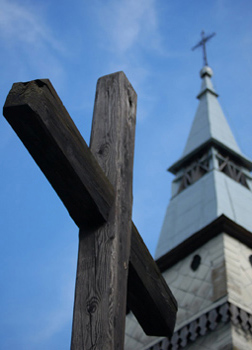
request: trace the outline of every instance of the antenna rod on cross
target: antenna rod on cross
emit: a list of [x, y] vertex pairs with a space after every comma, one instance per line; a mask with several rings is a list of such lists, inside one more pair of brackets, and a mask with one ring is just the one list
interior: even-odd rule
[[202, 46], [203, 50], [203, 58], [204, 66], [208, 66], [206, 50], [206, 42], [212, 38], [212, 37], [216, 35], [216, 33], [213, 33], [207, 36], [205, 36], [205, 32], [203, 31], [202, 30], [201, 37], [202, 35], [202, 40], [196, 45], [191, 49], [194, 50], [199, 47]]

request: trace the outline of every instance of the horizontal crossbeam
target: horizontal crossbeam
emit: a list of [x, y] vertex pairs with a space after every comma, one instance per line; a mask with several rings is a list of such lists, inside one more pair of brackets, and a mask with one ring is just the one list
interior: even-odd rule
[[14, 84], [7, 98], [4, 108], [4, 115], [32, 156], [66, 207], [70, 215], [78, 227], [85, 225], [99, 225], [107, 220], [110, 208], [114, 199], [114, 191], [112, 186], [102, 172], [90, 150], [62, 103], [52, 85], [48, 80], [37, 80], [27, 83], [20, 83]]

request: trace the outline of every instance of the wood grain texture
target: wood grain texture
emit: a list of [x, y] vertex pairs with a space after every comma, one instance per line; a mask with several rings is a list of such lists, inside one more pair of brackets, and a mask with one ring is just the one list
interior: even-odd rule
[[98, 165], [84, 140], [75, 125], [54, 89], [49, 80], [38, 80], [25, 83], [18, 83], [14, 84], [8, 96], [3, 109], [3, 114], [26, 147], [51, 184], [66, 207], [70, 215], [79, 227], [85, 225], [99, 225], [107, 220], [112, 203], [114, 199], [114, 190]]
[[88, 232], [80, 227], [80, 242], [76, 286], [71, 349], [74, 350], [80, 349], [121, 350], [124, 346], [124, 336], [127, 290], [127, 282], [131, 235], [132, 185], [135, 123], [136, 111], [136, 94], [122, 71], [99, 79], [97, 85], [90, 148], [98, 162], [115, 189], [115, 200], [111, 208], [110, 214], [107, 222], [98, 229]]

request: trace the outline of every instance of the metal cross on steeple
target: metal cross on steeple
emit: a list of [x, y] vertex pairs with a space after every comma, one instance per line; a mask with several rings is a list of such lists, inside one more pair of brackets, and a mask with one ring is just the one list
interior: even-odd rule
[[204, 66], [208, 66], [206, 51], [206, 42], [212, 38], [216, 33], [213, 33], [207, 36], [205, 36], [205, 32], [203, 31], [202, 30], [201, 37], [202, 35], [202, 40], [195, 46], [191, 49], [194, 50], [199, 47], [202, 46], [203, 48], [203, 56]]

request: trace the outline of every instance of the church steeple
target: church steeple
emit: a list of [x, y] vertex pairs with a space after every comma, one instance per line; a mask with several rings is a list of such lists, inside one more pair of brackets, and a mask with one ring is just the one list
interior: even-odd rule
[[196, 154], [201, 154], [203, 149], [209, 148], [210, 145], [215, 145], [218, 149], [222, 149], [226, 153], [231, 154], [233, 158], [238, 159], [238, 163], [246, 167], [250, 172], [252, 169], [252, 164], [250, 160], [243, 155], [234, 137], [218, 101], [218, 95], [213, 86], [211, 79], [213, 73], [212, 69], [208, 66], [206, 47], [206, 43], [216, 34], [214, 33], [206, 36], [203, 30], [201, 34], [202, 38], [192, 49], [193, 50], [202, 46], [203, 52], [203, 61], [204, 65], [200, 72], [200, 76], [202, 80], [200, 92], [197, 97], [199, 99], [199, 103], [189, 135], [181, 158], [168, 169], [174, 174], [177, 174], [178, 170]]
[[202, 80], [200, 91], [198, 95], [199, 103], [183, 154], [169, 169], [175, 176], [172, 185], [172, 194], [163, 223], [156, 252], [157, 263], [166, 281], [178, 302], [178, 310], [174, 336], [170, 338], [148, 338], [143, 334], [132, 315], [127, 316], [126, 337], [126, 349], [156, 350], [181, 349], [252, 349], [252, 305], [251, 301], [252, 285], [251, 267], [252, 263], [252, 222], [251, 218], [252, 198], [252, 162], [241, 151], [234, 137], [219, 103], [217, 94], [211, 80], [213, 73], [207, 62], [205, 44], [213, 35], [205, 37], [203, 33], [201, 42], [195, 47], [202, 46], [205, 66], [199, 71]]
[[200, 91], [198, 95], [199, 103], [187, 141], [181, 158], [171, 166], [168, 170], [176, 175], [172, 185], [172, 197], [168, 206], [156, 252], [156, 258], [160, 257], [188, 238], [195, 232], [201, 229], [222, 215], [226, 216], [247, 229], [252, 231], [252, 223], [247, 209], [252, 206], [252, 184], [250, 172], [252, 168], [252, 162], [241, 151], [236, 141], [225, 117], [218, 100], [218, 95], [213, 86], [211, 79], [213, 72], [209, 66], [204, 66], [200, 72], [202, 81]]
[[211, 79], [213, 72], [211, 68], [205, 65], [200, 72], [200, 75], [202, 79], [201, 89], [197, 97], [199, 100], [199, 104], [183, 154], [183, 158], [206, 143], [209, 142], [217, 143], [222, 145], [222, 147], [226, 148], [240, 156], [244, 157], [240, 150], [224, 115], [218, 100], [218, 95], [215, 91]]

